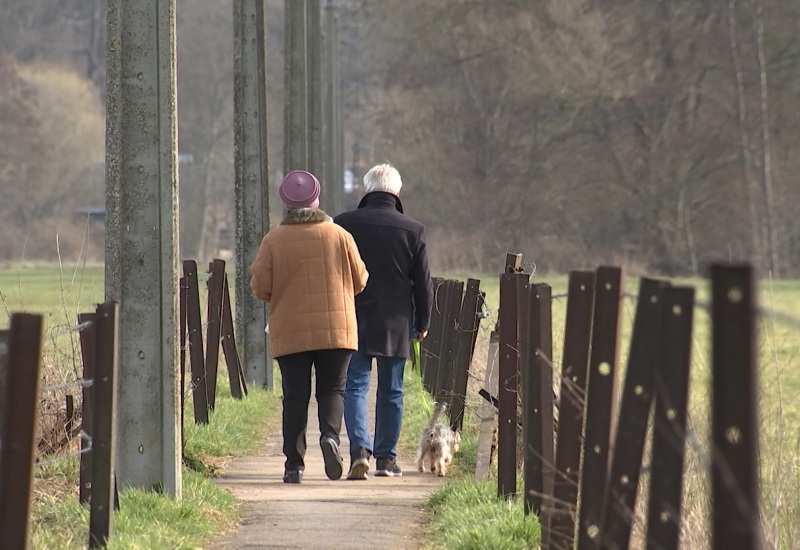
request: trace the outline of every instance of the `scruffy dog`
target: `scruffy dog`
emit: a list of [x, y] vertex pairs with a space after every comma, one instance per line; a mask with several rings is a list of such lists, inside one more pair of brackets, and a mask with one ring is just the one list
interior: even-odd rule
[[447, 469], [455, 453], [459, 451], [460, 433], [452, 430], [447, 426], [438, 422], [439, 418], [446, 408], [446, 403], [438, 403], [435, 408], [431, 418], [424, 430], [420, 439], [416, 459], [418, 472], [424, 472], [426, 460], [430, 471], [439, 476], [446, 476]]

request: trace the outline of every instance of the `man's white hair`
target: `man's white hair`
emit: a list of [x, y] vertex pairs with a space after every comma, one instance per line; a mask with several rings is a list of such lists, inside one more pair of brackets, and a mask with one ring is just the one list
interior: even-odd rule
[[382, 191], [396, 195], [399, 195], [402, 185], [401, 177], [397, 169], [387, 163], [383, 163], [375, 166], [368, 171], [363, 178], [364, 188], [367, 193], [378, 191]]

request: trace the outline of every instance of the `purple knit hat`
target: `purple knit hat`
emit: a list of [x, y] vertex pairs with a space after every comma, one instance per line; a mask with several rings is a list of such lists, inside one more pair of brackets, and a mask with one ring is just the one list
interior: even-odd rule
[[306, 171], [300, 170], [295, 170], [288, 173], [283, 179], [279, 188], [279, 193], [280, 197], [287, 209], [306, 208], [316, 209], [319, 205], [320, 188], [320, 184], [317, 178], [312, 174]]

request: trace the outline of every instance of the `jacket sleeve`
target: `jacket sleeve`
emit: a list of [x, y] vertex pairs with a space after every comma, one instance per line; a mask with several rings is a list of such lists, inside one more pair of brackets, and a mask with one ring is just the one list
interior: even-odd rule
[[423, 332], [429, 329], [433, 299], [433, 286], [430, 274], [427, 255], [426, 234], [424, 226], [419, 235], [418, 245], [414, 257], [414, 261], [412, 273], [414, 305], [414, 326], [419, 332]]
[[369, 276], [369, 274], [359, 252], [356, 244], [351, 234], [344, 229], [343, 232], [346, 244], [348, 260], [350, 264], [350, 270], [353, 276], [353, 284], [354, 294], [358, 294], [363, 291], [366, 286]]
[[250, 286], [253, 293], [258, 299], [270, 302], [272, 291], [272, 256], [270, 247], [265, 236], [262, 240], [256, 258], [250, 267]]

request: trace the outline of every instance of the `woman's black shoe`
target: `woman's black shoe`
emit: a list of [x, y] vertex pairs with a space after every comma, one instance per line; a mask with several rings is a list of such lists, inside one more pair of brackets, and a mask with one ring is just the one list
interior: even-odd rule
[[286, 470], [284, 474], [283, 479], [284, 483], [290, 483], [297, 484], [301, 483], [303, 471], [301, 470]]
[[343, 460], [340, 454], [339, 446], [333, 438], [325, 436], [321, 438], [320, 443], [324, 460], [325, 472], [328, 478], [332, 480], [337, 480], [342, 477], [343, 469]]

